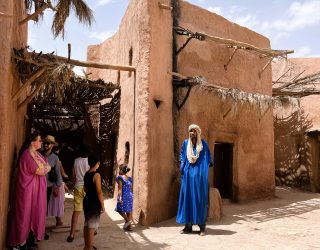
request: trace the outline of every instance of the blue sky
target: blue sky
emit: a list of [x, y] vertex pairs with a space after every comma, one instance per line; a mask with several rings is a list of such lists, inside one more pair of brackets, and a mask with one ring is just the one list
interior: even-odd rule
[[[270, 38], [272, 49], [292, 49], [296, 52], [290, 57], [320, 57], [320, 0], [296, 0], [298, 1], [287, 0], [189, 0], [189, 2], [216, 13], [223, 16], [229, 20], [251, 29]], [[59, 56], [67, 56], [67, 44], [72, 43], [72, 52], [71, 56], [73, 59], [86, 60], [86, 50], [88, 45], [93, 44], [99, 44], [116, 32], [130, 0], [87, 0], [86, 2], [94, 10], [95, 21], [90, 28], [79, 24], [72, 14], [67, 21], [65, 39], [58, 38], [54, 40], [51, 31], [51, 27], [53, 12], [46, 9], [43, 21], [36, 24], [31, 21], [29, 23], [29, 45], [37, 51], [49, 52], [56, 51]]]

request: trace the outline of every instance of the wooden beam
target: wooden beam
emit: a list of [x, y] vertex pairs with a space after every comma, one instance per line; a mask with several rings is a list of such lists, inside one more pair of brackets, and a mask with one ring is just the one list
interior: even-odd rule
[[294, 50], [274, 50], [267, 48], [260, 48], [248, 43], [242, 42], [236, 40], [224, 38], [219, 37], [210, 35], [204, 33], [196, 32], [195, 33], [185, 29], [181, 27], [174, 27], [174, 29], [179, 33], [177, 34], [185, 35], [190, 37], [191, 36], [199, 40], [204, 41], [204, 40], [211, 41], [224, 45], [225, 45], [231, 48], [232, 47], [247, 50], [258, 52], [260, 54], [268, 56], [273, 57], [283, 56], [289, 54], [294, 53]]
[[[82, 61], [73, 59], [69, 59], [65, 57], [54, 55], [47, 55], [54, 58], [58, 61], [73, 65], [84, 67], [88, 67], [104, 69], [116, 70], [134, 72], [136, 71], [136, 68], [132, 66], [115, 65], [111, 64], [106, 64], [98, 63], [90, 61]], [[16, 58], [20, 60], [29, 61], [27, 62], [33, 63], [33, 59], [32, 61], [14, 56]], [[28, 53], [28, 54], [33, 55], [39, 55], [39, 53], [29, 52]], [[43, 63], [42, 65], [49, 66], [50, 62], [48, 61], [47, 63]], [[45, 58], [45, 54], [43, 54], [43, 58]], [[41, 65], [42, 64], [38, 62], [38, 64], [40, 64]], [[54, 62], [50, 65], [54, 64]], [[37, 63], [36, 61], [35, 64]]]
[[243, 49], [255, 51], [261, 54], [262, 54], [274, 57], [281, 56], [282, 56], [285, 54], [289, 54], [294, 53], [294, 50], [276, 50], [261, 48], [254, 46], [250, 44], [234, 40], [230, 39], [222, 38], [214, 36], [212, 36], [202, 33], [198, 33], [205, 37], [205, 40], [213, 41], [221, 44], [234, 46], [239, 47]]
[[41, 87], [46, 83], [42, 82], [40, 83], [39, 83], [35, 90], [21, 103], [18, 105], [18, 109], [19, 109], [24, 106], [28, 104], [37, 94], [41, 88]]
[[12, 101], [16, 101], [31, 84], [34, 81], [43, 74], [46, 70], [46, 68], [43, 68], [39, 70], [32, 75], [20, 88], [12, 97]]

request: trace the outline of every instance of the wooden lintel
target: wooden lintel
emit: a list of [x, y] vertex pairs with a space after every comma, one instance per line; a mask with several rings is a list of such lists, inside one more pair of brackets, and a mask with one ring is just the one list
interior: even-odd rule
[[46, 68], [43, 68], [39, 70], [30, 77], [20, 88], [12, 97], [12, 101], [16, 101], [23, 93], [31, 84], [34, 81], [39, 77], [45, 72]]
[[166, 4], [165, 4], [158, 2], [158, 4], [159, 8], [169, 10], [171, 11], [173, 8], [173, 7]]

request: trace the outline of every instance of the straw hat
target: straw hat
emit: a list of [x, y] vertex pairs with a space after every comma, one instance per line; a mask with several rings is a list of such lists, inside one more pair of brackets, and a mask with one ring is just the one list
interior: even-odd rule
[[47, 142], [54, 145], [54, 146], [58, 146], [59, 144], [55, 141], [55, 137], [51, 135], [47, 135], [45, 139], [41, 140], [44, 142]]

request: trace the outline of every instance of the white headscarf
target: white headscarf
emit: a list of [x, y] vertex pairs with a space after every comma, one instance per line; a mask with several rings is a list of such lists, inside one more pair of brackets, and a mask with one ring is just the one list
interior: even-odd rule
[[201, 130], [199, 126], [194, 124], [191, 124], [189, 127], [188, 132], [189, 132], [193, 129], [195, 129], [197, 133], [196, 151], [196, 155], [194, 154], [192, 141], [191, 140], [190, 136], [189, 134], [189, 138], [187, 146], [187, 157], [189, 162], [191, 163], [195, 163], [199, 157], [201, 150], [202, 152], [203, 147], [201, 139]]

